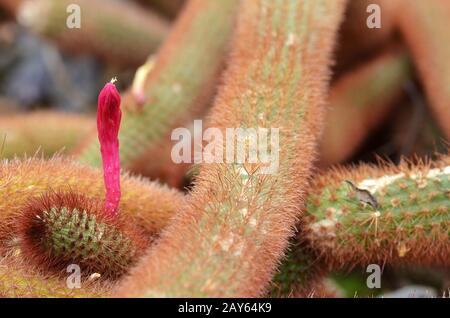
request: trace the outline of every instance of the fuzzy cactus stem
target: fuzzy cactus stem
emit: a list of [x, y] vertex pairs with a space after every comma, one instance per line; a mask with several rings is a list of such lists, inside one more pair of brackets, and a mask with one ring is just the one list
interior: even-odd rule
[[120, 169], [119, 146], [118, 135], [122, 113], [121, 114], [120, 105], [121, 98], [114, 84], [116, 80], [114, 77], [111, 82], [106, 84], [99, 94], [98, 102], [97, 121], [98, 139], [99, 139], [103, 165], [104, 179], [106, 191], [105, 206], [105, 213], [111, 216], [116, 216], [118, 212], [118, 206], [121, 194], [120, 189]]

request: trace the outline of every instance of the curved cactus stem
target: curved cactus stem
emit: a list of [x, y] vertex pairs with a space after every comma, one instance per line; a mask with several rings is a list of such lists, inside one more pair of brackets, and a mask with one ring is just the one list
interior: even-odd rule
[[123, 216], [106, 216], [99, 200], [93, 200], [79, 194], [71, 192], [49, 192], [40, 197], [30, 200], [16, 219], [21, 252], [27, 261], [36, 265], [41, 269], [52, 271], [61, 271], [71, 264], [76, 264], [82, 268], [84, 274], [98, 273], [103, 278], [117, 278], [127, 271], [149, 246], [150, 239], [145, 236], [135, 223], [130, 222]]

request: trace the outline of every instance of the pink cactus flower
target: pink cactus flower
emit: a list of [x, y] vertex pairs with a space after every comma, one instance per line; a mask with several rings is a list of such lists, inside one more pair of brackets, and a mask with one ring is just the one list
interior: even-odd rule
[[98, 98], [97, 123], [98, 139], [99, 139], [103, 165], [104, 181], [106, 190], [105, 207], [105, 213], [113, 218], [118, 215], [118, 207], [121, 195], [120, 184], [120, 170], [119, 147], [118, 134], [122, 115], [120, 107], [121, 97], [114, 84], [117, 79], [113, 79], [110, 83], [107, 83], [101, 91]]

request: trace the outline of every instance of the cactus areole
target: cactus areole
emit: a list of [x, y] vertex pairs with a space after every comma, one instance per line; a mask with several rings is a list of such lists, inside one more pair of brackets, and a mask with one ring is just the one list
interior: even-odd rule
[[121, 113], [120, 104], [121, 100], [120, 95], [114, 84], [117, 79], [113, 79], [110, 83], [107, 83], [101, 91], [98, 98], [97, 123], [98, 138], [99, 140], [103, 166], [104, 180], [106, 192], [105, 204], [104, 208], [107, 215], [114, 217], [118, 215], [118, 206], [121, 194], [120, 187], [120, 170], [119, 147], [118, 135], [121, 119]]

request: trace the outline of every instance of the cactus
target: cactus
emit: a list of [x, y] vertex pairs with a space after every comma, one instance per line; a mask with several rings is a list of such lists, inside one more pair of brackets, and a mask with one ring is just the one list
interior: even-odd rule
[[38, 111], [30, 113], [17, 115], [5, 115], [0, 118], [0, 157], [7, 158], [11, 158], [25, 154], [32, 155], [38, 152], [43, 154], [47, 159], [56, 153], [65, 153], [70, 150], [81, 141], [88, 132], [94, 130], [95, 122], [92, 118], [82, 115], [59, 113], [55, 112]]
[[450, 55], [450, 39], [447, 31], [450, 27], [450, 3], [446, 0], [435, 0], [426, 2], [422, 1], [414, 1], [396, 0], [401, 4], [402, 12], [398, 16], [398, 21], [399, 27], [410, 49], [414, 62], [418, 69], [436, 119], [440, 126], [446, 138], [450, 140], [450, 125], [448, 119], [450, 116], [450, 107], [447, 106], [450, 99], [450, 64], [447, 59]]
[[[210, 127], [218, 127], [223, 131], [228, 127], [267, 127], [280, 128], [279, 170], [263, 174], [264, 165], [257, 163], [218, 163], [201, 165], [197, 182], [188, 205], [180, 209], [158, 243], [119, 286], [115, 295], [124, 296], [203, 296], [216, 297], [259, 296], [264, 292], [292, 232], [291, 228], [299, 214], [298, 206], [304, 196], [304, 192], [315, 156], [316, 141], [320, 132], [322, 109], [335, 35], [344, 9], [344, 1], [329, 0], [280, 2], [260, 0], [242, 2], [239, 12], [238, 25], [233, 42], [229, 70], [225, 73], [224, 84], [218, 95], [211, 117]], [[276, 152], [278, 147], [272, 142], [271, 150]]]
[[[119, 1], [99, 0], [94, 1], [84, 0], [48, 0], [32, 1], [26, 0], [19, 8], [17, 14], [19, 21], [33, 31], [55, 40], [59, 45], [71, 52], [92, 52], [105, 61], [122, 66], [136, 66], [144, 62], [149, 54], [155, 51], [168, 33], [169, 25], [165, 20], [156, 15], [129, 4], [124, 4]], [[80, 6], [81, 22], [80, 28], [68, 28], [67, 21], [70, 17], [68, 11], [69, 6], [74, 4]]]
[[366, 265], [372, 263], [398, 265], [405, 264], [450, 266], [450, 224], [448, 215], [450, 203], [450, 156], [444, 156], [436, 162], [415, 164], [403, 162], [398, 166], [385, 164], [380, 167], [365, 164], [352, 169], [336, 168], [318, 177], [314, 181], [306, 207], [305, 224], [304, 229], [306, 238], [311, 246], [324, 261], [333, 269], [349, 266]]
[[110, 217], [96, 201], [74, 193], [49, 193], [31, 200], [25, 207], [17, 220], [20, 249], [24, 257], [40, 268], [58, 271], [65, 269], [69, 264], [78, 264], [86, 274], [99, 273], [104, 277], [116, 278], [125, 272], [147, 248], [149, 244], [148, 238], [132, 223], [127, 223], [125, 218]]
[[[51, 190], [59, 192], [71, 192], [84, 195], [99, 200], [104, 198], [105, 192], [101, 172], [60, 157], [56, 157], [48, 161], [36, 159], [4, 161], [0, 167], [0, 251], [8, 247], [16, 241], [16, 234], [13, 230], [21, 210], [31, 198], [38, 197]], [[184, 204], [184, 196], [177, 191], [169, 189], [156, 183], [150, 183], [140, 179], [122, 175], [121, 181], [122, 187], [122, 194], [119, 209], [125, 217], [129, 218], [131, 223], [138, 224], [145, 232], [148, 237], [159, 233], [168, 224], [170, 219], [174, 214], [177, 207]]]
[[[132, 89], [123, 101], [123, 108], [130, 111], [124, 113], [121, 130], [119, 134], [121, 163], [124, 168], [142, 172], [154, 177], [155, 171], [164, 170], [165, 165], [174, 166], [170, 156], [170, 148], [161, 147], [161, 144], [170, 144], [170, 132], [174, 127], [190, 121], [197, 116], [202, 113], [215, 91], [219, 73], [223, 65], [227, 43], [232, 30], [235, 10], [238, 2], [234, 0], [226, 1], [204, 1], [194, 0], [189, 2], [176, 24], [167, 41], [158, 53], [154, 67], [147, 75], [144, 86], [144, 95], [146, 99], [143, 105], [139, 104], [141, 100], [136, 100]], [[76, 152], [80, 161], [96, 166], [101, 166], [101, 160], [98, 143], [93, 134]], [[151, 158], [158, 158], [157, 162]]]
[[379, 125], [393, 107], [401, 95], [405, 82], [412, 77], [409, 60], [405, 52], [401, 50], [390, 50], [367, 64], [347, 74], [335, 83], [331, 90], [330, 97], [330, 109], [326, 117], [326, 125], [321, 145], [322, 165], [328, 165], [341, 162], [349, 158], [371, 131]]

